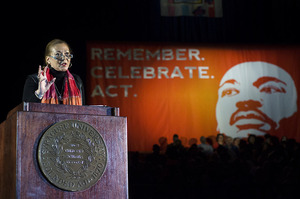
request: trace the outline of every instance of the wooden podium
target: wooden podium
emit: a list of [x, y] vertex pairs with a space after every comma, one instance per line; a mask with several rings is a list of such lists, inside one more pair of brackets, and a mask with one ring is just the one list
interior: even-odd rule
[[[45, 198], [70, 198], [75, 199], [79, 198], [98, 199], [121, 199], [128, 198], [128, 175], [127, 144], [127, 117], [120, 117], [118, 108], [113, 108], [105, 106], [82, 106], [54, 105], [35, 103], [28, 103], [24, 102], [8, 113], [7, 119], [0, 124], [0, 198], [36, 198], [40, 199]], [[94, 185], [83, 191], [67, 191], [59, 188], [48, 181], [41, 171], [37, 157], [37, 148], [41, 137], [45, 131], [55, 124], [67, 120], [72, 120], [81, 121], [94, 127], [102, 137], [106, 144], [107, 154], [107, 158], [106, 167], [101, 178]]]

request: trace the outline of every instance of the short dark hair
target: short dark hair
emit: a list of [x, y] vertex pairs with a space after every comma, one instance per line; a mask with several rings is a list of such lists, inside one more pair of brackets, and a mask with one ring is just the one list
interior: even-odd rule
[[216, 140], [217, 141], [218, 141], [220, 136], [224, 137], [224, 135], [219, 133], [218, 135], [217, 133]]

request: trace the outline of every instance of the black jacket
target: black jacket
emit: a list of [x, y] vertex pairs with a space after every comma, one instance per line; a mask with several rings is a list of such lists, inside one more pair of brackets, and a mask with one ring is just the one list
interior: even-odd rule
[[[37, 72], [36, 74], [28, 75], [24, 86], [23, 93], [23, 101], [26, 102], [35, 102], [39, 103], [42, 101], [36, 97], [35, 92], [38, 88], [38, 84], [39, 82], [37, 74], [38, 76]], [[75, 80], [76, 84], [79, 89], [81, 93], [82, 101], [82, 105], [85, 105], [85, 96], [83, 83], [81, 79], [78, 75], [74, 74], [72, 74]]]

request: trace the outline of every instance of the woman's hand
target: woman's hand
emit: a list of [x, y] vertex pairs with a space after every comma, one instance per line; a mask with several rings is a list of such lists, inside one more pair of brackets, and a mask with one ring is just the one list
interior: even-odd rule
[[48, 68], [47, 66], [45, 67], [43, 71], [42, 72], [41, 66], [40, 64], [38, 74], [39, 83], [38, 88], [35, 92], [36, 97], [39, 97], [37, 98], [42, 99], [44, 95], [49, 89], [54, 82], [55, 82], [56, 78], [54, 78], [50, 81], [48, 81], [46, 76], [46, 72]]

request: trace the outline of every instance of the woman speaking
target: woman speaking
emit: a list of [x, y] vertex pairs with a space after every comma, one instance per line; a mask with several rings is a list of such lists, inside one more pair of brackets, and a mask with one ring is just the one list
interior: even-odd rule
[[66, 42], [58, 39], [54, 39], [47, 44], [45, 51], [45, 61], [46, 65], [43, 69], [39, 66], [38, 74], [33, 74], [28, 76], [25, 83], [23, 93], [23, 101], [28, 102], [38, 102], [52, 104], [79, 105], [83, 105], [85, 100], [84, 99], [84, 90], [82, 81], [79, 76], [70, 73], [68, 69], [72, 66], [71, 61], [73, 55], [69, 46]]

